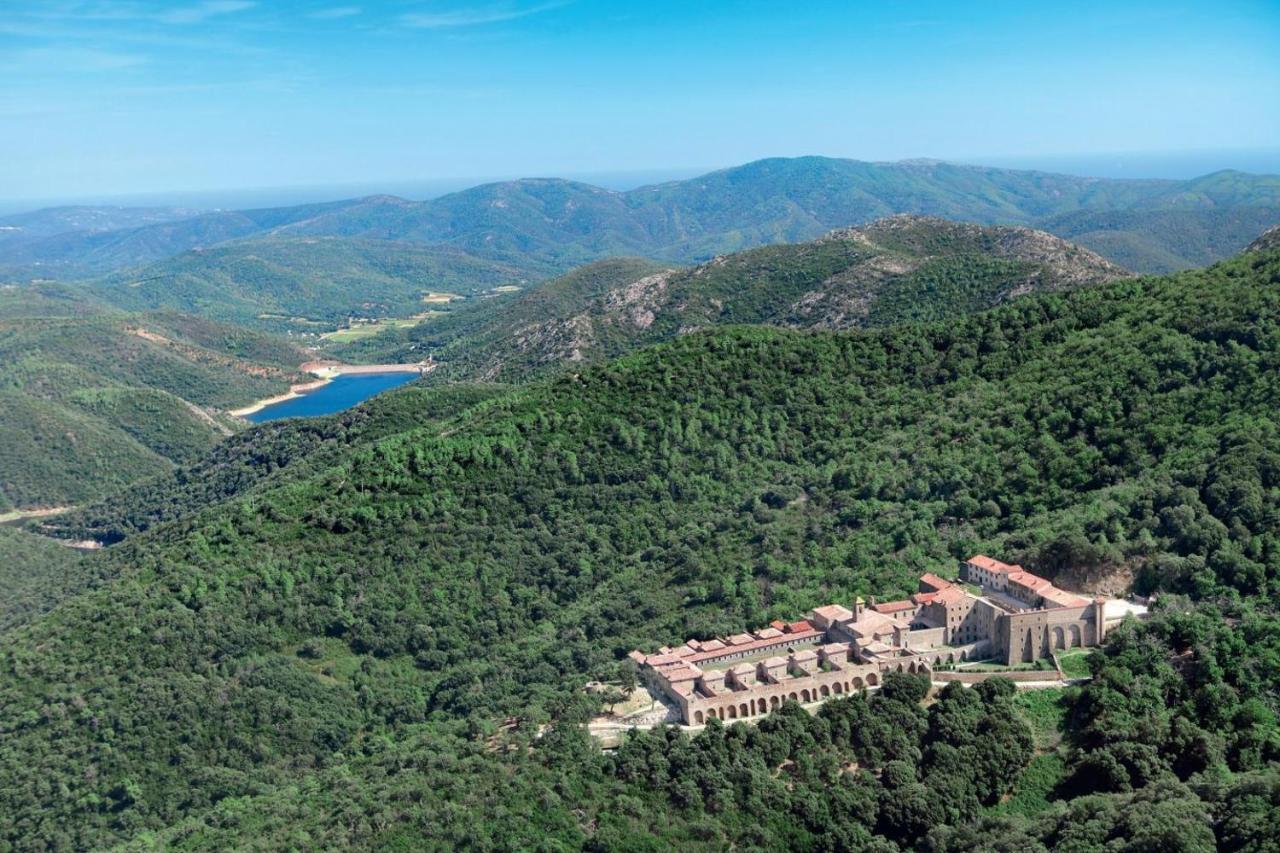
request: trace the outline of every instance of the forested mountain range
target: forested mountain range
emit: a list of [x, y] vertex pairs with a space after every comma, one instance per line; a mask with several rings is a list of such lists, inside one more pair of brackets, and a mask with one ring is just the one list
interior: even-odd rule
[[224, 243], [213, 248], [192, 250], [148, 266], [96, 280], [89, 289], [96, 298], [125, 310], [171, 309], [198, 314], [216, 320], [281, 331], [327, 331], [353, 317], [410, 316], [432, 307], [422, 301], [427, 292], [444, 292], [470, 297], [499, 285], [526, 285], [530, 278], [544, 278], [551, 270], [537, 263], [511, 264], [474, 257], [450, 245], [430, 246], [359, 239], [278, 235]]
[[[499, 262], [479, 260], [451, 247], [406, 246], [389, 256], [381, 243], [361, 239], [277, 236], [185, 253], [134, 274], [115, 276], [95, 286], [44, 284], [3, 290], [0, 381], [11, 404], [0, 420], [8, 441], [0, 465], [0, 502], [8, 508], [59, 505], [93, 499], [202, 454], [238, 423], [218, 413], [282, 391], [313, 355], [245, 328], [318, 333], [340, 326], [349, 316], [403, 316], [431, 310], [423, 295], [440, 289], [475, 298], [497, 285], [524, 281], [521, 270]], [[522, 379], [568, 363], [609, 358], [698, 328], [738, 323], [833, 329], [937, 318], [982, 310], [1017, 295], [1112, 280], [1124, 272], [1098, 256], [1043, 233], [1019, 228], [987, 228], [905, 215], [803, 244], [771, 246], [723, 257], [688, 270], [663, 269], [651, 262], [625, 259], [598, 262], [512, 297], [469, 300], [467, 307], [333, 351], [349, 361], [406, 362], [430, 357], [442, 363], [432, 381]]]
[[399, 362], [428, 355], [442, 364], [432, 381], [467, 379], [512, 380], [568, 364], [615, 357], [642, 346], [717, 325], [756, 324], [819, 329], [848, 329], [946, 317], [983, 310], [1017, 296], [1105, 282], [1128, 273], [1098, 255], [1043, 232], [1017, 227], [986, 227], [902, 214], [859, 228], [834, 231], [814, 242], [768, 246], [719, 257], [689, 269], [666, 268], [637, 259], [617, 259], [592, 263], [509, 299], [481, 303], [416, 327], [364, 341], [341, 350], [348, 358]]
[[0, 241], [0, 275], [11, 279], [84, 277], [147, 263], [234, 239], [284, 233], [450, 245], [481, 258], [564, 271], [583, 263], [622, 254], [684, 264], [764, 244], [813, 239], [834, 228], [856, 225], [897, 213], [941, 216], [987, 224], [1034, 225], [1074, 239], [1131, 269], [1150, 272], [1189, 267], [1239, 251], [1259, 230], [1258, 223], [1280, 217], [1280, 177], [1225, 171], [1190, 180], [1111, 180], [923, 161], [876, 163], [818, 157], [763, 160], [689, 179], [620, 192], [560, 179], [531, 179], [484, 185], [423, 202], [383, 196], [265, 210], [207, 212], [190, 219], [104, 232], [76, 231]]
[[239, 211], [207, 211], [188, 217], [168, 218], [161, 212], [161, 222], [104, 230], [89, 228], [69, 228], [61, 232], [24, 234], [22, 223], [26, 219], [48, 219], [47, 210], [8, 219], [20, 230], [7, 232], [10, 238], [0, 242], [0, 280], [51, 279], [73, 279], [86, 278], [172, 256], [188, 250], [264, 233], [296, 221], [319, 215], [337, 208], [359, 205], [358, 199], [287, 207]]
[[[1280, 532], [1280, 253], [1263, 247], [1202, 271], [1121, 280], [1020, 298], [991, 311], [849, 332], [742, 326], [708, 329], [518, 389], [483, 389], [423, 416], [388, 403], [389, 430], [367, 420], [315, 468], [289, 461], [296, 426], [281, 427], [269, 445], [282, 454], [272, 474], [222, 478], [190, 503], [191, 481], [170, 477], [145, 496], [123, 541], [82, 561], [91, 584], [42, 617], [5, 632], [0, 653], [0, 833], [10, 846], [217, 848], [259, 846], [664, 848], [863, 849], [1266, 849], [1277, 807]], [[1034, 714], [1006, 687], [946, 691], [928, 712], [919, 704], [925, 686], [903, 675], [874, 697], [834, 701], [814, 718], [789, 707], [753, 728], [712, 726], [696, 739], [665, 730], [636, 738], [615, 756], [600, 756], [577, 725], [600, 702], [580, 689], [589, 678], [614, 678], [626, 649], [738, 630], [833, 600], [903, 593], [922, 570], [946, 571], [977, 549], [999, 553], [1049, 577], [1080, 564], [1129, 567], [1141, 592], [1162, 591], [1167, 601], [1151, 624], [1122, 629], [1091, 663], [1095, 682], [1062, 698], [1066, 743], [1037, 764]], [[1006, 794], [1034, 785], [1042, 797], [1025, 812], [998, 811]], [[157, 514], [166, 489], [185, 510]]]
[[79, 205], [45, 208], [25, 213], [0, 215], [0, 241], [7, 240], [15, 241], [37, 239], [72, 233], [96, 233], [133, 229], [166, 222], [190, 219], [204, 212], [193, 208], [177, 207], [133, 207]]
[[80, 289], [39, 286], [0, 289], [0, 511], [64, 505], [97, 498], [205, 455], [217, 441], [241, 426], [220, 411], [280, 393], [304, 377], [297, 370], [308, 354], [279, 339], [177, 312], [122, 313], [90, 301]]

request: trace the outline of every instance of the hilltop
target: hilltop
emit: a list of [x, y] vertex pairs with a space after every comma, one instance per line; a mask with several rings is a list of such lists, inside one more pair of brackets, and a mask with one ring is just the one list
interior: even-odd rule
[[[605, 363], [478, 399], [419, 422], [392, 406], [397, 429], [374, 428], [314, 469], [285, 464], [280, 474], [210, 489], [224, 497], [146, 528], [83, 562], [102, 582], [5, 636], [0, 662], [0, 831], [8, 844], [99, 848], [128, 842], [175, 847], [614, 847], [624, 838], [658, 846], [808, 848], [850, 844], [963, 849], [994, 839], [1010, 849], [1053, 847], [1070, 812], [1089, 815], [1090, 838], [1189, 836], [1199, 848], [1265, 836], [1276, 761], [1276, 619], [1276, 504], [1280, 489], [1280, 254], [1255, 251], [1203, 271], [1032, 294], [985, 312], [848, 332], [736, 326], [683, 335]], [[1168, 611], [1148, 628], [1122, 630], [1092, 666], [1099, 682], [1064, 699], [1071, 745], [1031, 774], [1032, 737], [997, 687], [948, 693], [933, 711], [919, 708], [923, 688], [900, 681], [873, 700], [853, 699], [818, 720], [785, 710], [755, 730], [711, 728], [699, 741], [658, 731], [612, 757], [600, 757], [575, 725], [600, 702], [580, 692], [587, 679], [617, 678], [624, 650], [737, 630], [829, 601], [905, 593], [921, 571], [945, 572], [977, 549], [1002, 554], [1049, 578], [1076, 566], [1129, 566], [1143, 591], [1168, 595]], [[1045, 792], [1034, 818], [986, 813], [1022, 782]], [[1217, 601], [1233, 621], [1192, 606], [1181, 594]]]
[[130, 314], [113, 311], [43, 288], [29, 294], [21, 289], [5, 291], [0, 304], [5, 309], [0, 324], [0, 509], [58, 506], [97, 498], [205, 455], [218, 440], [240, 428], [240, 423], [222, 414], [223, 410], [286, 390], [291, 383], [302, 379], [296, 368], [308, 355], [284, 342], [239, 328], [173, 312]]
[[987, 309], [1020, 295], [1110, 281], [1127, 273], [1098, 255], [1046, 233], [1018, 227], [983, 227], [928, 217], [898, 215], [862, 227], [837, 230], [814, 242], [767, 246], [717, 258], [689, 269], [664, 268], [652, 263], [626, 259], [596, 262], [500, 303], [480, 305], [392, 337], [377, 339], [345, 350], [346, 355], [391, 360], [428, 355], [445, 363], [437, 378], [511, 379], [562, 365], [615, 357], [641, 346], [717, 325], [754, 324], [820, 329], [852, 329], [947, 317]]
[[384, 196], [263, 210], [207, 212], [188, 219], [102, 232], [75, 231], [0, 242], [0, 278], [84, 277], [141, 265], [231, 240], [282, 234], [338, 237], [452, 246], [476, 257], [559, 272], [605, 257], [636, 255], [682, 265], [764, 244], [812, 240], [827, 231], [899, 213], [936, 216], [982, 223], [1036, 226], [1069, 237], [1136, 271], [1157, 272], [1219, 259], [1241, 249], [1258, 230], [1258, 222], [1280, 219], [1280, 177], [1225, 171], [1189, 180], [1113, 180], [925, 161], [874, 163], [819, 157], [771, 158], [689, 179], [620, 192], [562, 179], [539, 178], [488, 184], [422, 202]]

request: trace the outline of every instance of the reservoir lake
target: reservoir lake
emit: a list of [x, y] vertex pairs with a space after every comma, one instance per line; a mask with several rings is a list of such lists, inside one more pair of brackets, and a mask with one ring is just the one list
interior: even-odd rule
[[416, 372], [406, 372], [339, 375], [321, 387], [304, 393], [297, 397], [272, 404], [245, 416], [251, 422], [260, 423], [283, 418], [308, 417], [332, 414], [349, 408], [379, 393], [407, 383], [420, 377]]

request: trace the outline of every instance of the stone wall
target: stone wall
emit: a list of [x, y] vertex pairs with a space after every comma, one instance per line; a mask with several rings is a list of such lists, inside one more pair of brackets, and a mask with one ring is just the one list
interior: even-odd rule
[[[786, 678], [778, 683], [758, 683], [749, 690], [735, 690], [712, 698], [696, 694], [678, 699], [685, 725], [703, 726], [712, 716], [724, 721], [746, 719], [765, 715], [778, 708], [788, 700], [802, 703], [819, 702], [867, 689], [878, 688], [884, 677], [882, 667], [872, 664], [846, 666], [808, 676]], [[927, 672], [927, 667], [911, 663], [903, 670], [911, 672]]]
[[995, 678], [1005, 678], [1017, 682], [1046, 682], [1059, 681], [1061, 677], [1060, 673], [1055, 670], [1038, 671], [1034, 670], [1019, 670], [1004, 672], [936, 672], [932, 674], [932, 680], [936, 682], [958, 682], [968, 684], [978, 683]]
[[1093, 646], [1099, 643], [1093, 619], [1095, 607], [1091, 604], [1081, 607], [1062, 608], [1004, 615], [1000, 621], [997, 644], [1004, 653], [1005, 662], [1012, 664], [1050, 657], [1052, 651], [1083, 646]]

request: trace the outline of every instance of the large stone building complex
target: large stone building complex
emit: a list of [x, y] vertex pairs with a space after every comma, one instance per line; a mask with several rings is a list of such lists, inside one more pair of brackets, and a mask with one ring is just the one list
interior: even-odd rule
[[951, 581], [929, 573], [919, 578], [919, 591], [908, 599], [881, 603], [855, 600], [852, 609], [835, 603], [811, 610], [804, 620], [788, 623], [778, 621], [757, 631], [659, 649], [657, 654], [631, 653], [649, 687], [662, 693], [677, 705], [685, 725], [703, 725], [708, 719], [734, 720], [766, 714], [788, 700], [810, 703], [878, 686], [887, 672], [929, 672], [938, 665], [992, 659], [1011, 664], [1050, 656], [1051, 651], [1099, 644], [1109, 627], [1134, 609], [1125, 602], [1089, 599], [1060, 589], [1021, 568], [980, 555], [960, 564], [960, 581]]

